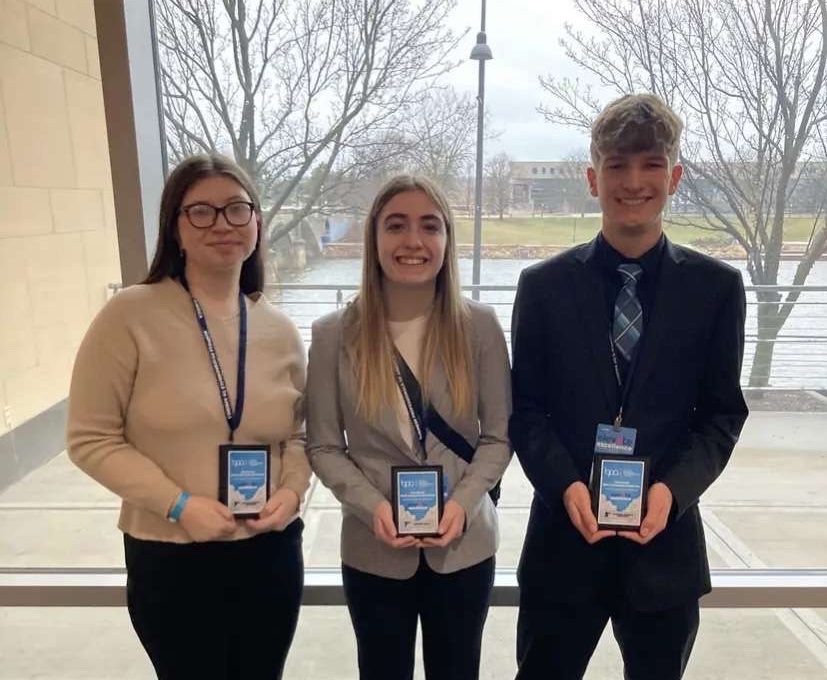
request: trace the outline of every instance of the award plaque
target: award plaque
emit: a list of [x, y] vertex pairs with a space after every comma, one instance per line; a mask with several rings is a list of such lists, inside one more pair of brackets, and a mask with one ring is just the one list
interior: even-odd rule
[[219, 500], [230, 508], [236, 518], [257, 518], [269, 499], [270, 493], [270, 445], [241, 445], [227, 444], [219, 446]]
[[441, 466], [393, 466], [392, 471], [392, 508], [398, 536], [431, 537], [438, 536], [438, 530], [443, 510], [443, 474]]
[[644, 457], [623, 455], [596, 455], [593, 463], [591, 485], [592, 508], [598, 524], [598, 529], [607, 529], [635, 531], [639, 529], [646, 510], [646, 498], [648, 490], [649, 459]]

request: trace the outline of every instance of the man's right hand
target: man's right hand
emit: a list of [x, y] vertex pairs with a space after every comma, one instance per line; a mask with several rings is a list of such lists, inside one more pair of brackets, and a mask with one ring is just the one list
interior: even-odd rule
[[227, 506], [214, 499], [193, 495], [188, 499], [178, 521], [194, 542], [203, 542], [226, 539], [234, 533], [237, 525], [232, 513]]
[[563, 502], [571, 522], [589, 544], [594, 544], [603, 539], [611, 536], [615, 536], [617, 532], [612, 530], [598, 530], [597, 521], [592, 511], [590, 494], [588, 488], [583, 482], [578, 481], [571, 484], [565, 491], [563, 495]]
[[374, 510], [373, 517], [373, 529], [376, 538], [392, 548], [400, 548], [421, 547], [421, 541], [411, 536], [398, 537], [396, 527], [393, 520], [393, 513], [392, 508], [389, 502], [386, 500], [379, 503]]

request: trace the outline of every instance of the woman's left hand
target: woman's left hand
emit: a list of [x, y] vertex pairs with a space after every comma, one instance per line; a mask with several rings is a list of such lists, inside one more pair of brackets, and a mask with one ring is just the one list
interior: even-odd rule
[[440, 537], [436, 538], [429, 537], [421, 539], [423, 547], [445, 547], [462, 534], [465, 522], [465, 512], [461, 505], [455, 501], [449, 499], [444, 505], [443, 514], [438, 530]]
[[271, 497], [260, 514], [258, 519], [249, 519], [245, 521], [249, 528], [258, 533], [272, 530], [282, 531], [297, 514], [300, 501], [298, 494], [291, 489], [281, 486]]

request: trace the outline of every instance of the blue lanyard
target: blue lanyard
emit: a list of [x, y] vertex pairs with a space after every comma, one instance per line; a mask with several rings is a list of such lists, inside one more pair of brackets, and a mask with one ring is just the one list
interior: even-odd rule
[[415, 430], [420, 446], [419, 450], [420, 458], [425, 452], [425, 443], [426, 437], [425, 420], [423, 412], [423, 402], [420, 388], [413, 373], [397, 349], [395, 350], [393, 363], [395, 377], [411, 421]]
[[[243, 293], [239, 290], [239, 340], [237, 370], [237, 392], [235, 409], [233, 409], [226, 384], [212, 337], [209, 331], [203, 308], [196, 298], [190, 294], [196, 316], [216, 379], [226, 419], [229, 429], [229, 441], [233, 442], [235, 430], [239, 427], [242, 417], [244, 407], [247, 329], [247, 312]], [[182, 279], [183, 286], [189, 291], [186, 281]]]
[[617, 429], [622, 426], [623, 411], [627, 402], [634, 373], [638, 363], [639, 350], [640, 340], [635, 348], [632, 359], [628, 368], [625, 381], [621, 377], [618, 359], [611, 332], [610, 330], [609, 337], [609, 343], [615, 376], [618, 387], [622, 390], [620, 406], [618, 413], [614, 420], [614, 425]]

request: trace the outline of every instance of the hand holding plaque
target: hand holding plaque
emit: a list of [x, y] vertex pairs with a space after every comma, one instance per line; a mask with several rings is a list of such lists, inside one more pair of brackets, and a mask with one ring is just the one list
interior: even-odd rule
[[461, 536], [464, 530], [466, 517], [465, 511], [459, 503], [450, 499], [444, 502], [442, 517], [438, 529], [439, 537], [426, 537], [421, 540], [424, 547], [446, 547], [452, 542]]
[[565, 491], [563, 495], [563, 503], [572, 524], [588, 544], [592, 545], [603, 539], [617, 535], [614, 530], [598, 530], [598, 525], [593, 513], [589, 488], [582, 481], [574, 481]]
[[246, 520], [247, 527], [256, 532], [273, 531], [283, 531], [298, 514], [300, 499], [299, 495], [291, 489], [286, 487], [282, 487], [275, 491], [259, 514], [259, 518]]
[[673, 501], [673, 496], [668, 486], [661, 482], [657, 482], [649, 488], [647, 495], [647, 506], [646, 513], [639, 531], [619, 531], [618, 535], [643, 545], [647, 544], [657, 536], [666, 527], [671, 512]]
[[373, 514], [373, 529], [375, 538], [391, 548], [400, 549], [416, 547], [420, 547], [420, 539], [410, 536], [398, 537], [392, 508], [390, 501], [384, 500], [375, 507]]
[[235, 531], [237, 526], [232, 514], [226, 506], [217, 500], [193, 494], [188, 500], [178, 520], [181, 526], [194, 542], [203, 542], [221, 540], [227, 540]]

